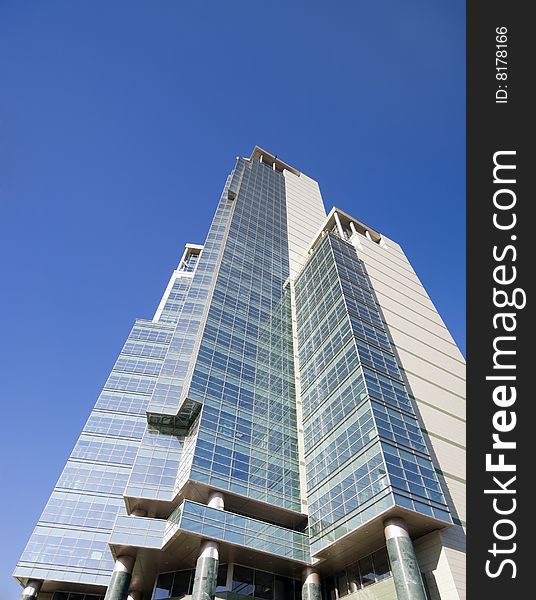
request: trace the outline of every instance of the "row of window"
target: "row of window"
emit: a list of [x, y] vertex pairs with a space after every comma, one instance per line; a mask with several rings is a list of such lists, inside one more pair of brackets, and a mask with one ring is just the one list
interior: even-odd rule
[[325, 401], [359, 365], [359, 361], [354, 344], [349, 344], [338, 356], [336, 360], [330, 364], [329, 368], [317, 377], [313, 385], [302, 395], [302, 399], [304, 412], [304, 418], [306, 418], [314, 412], [318, 406], [322, 405]]
[[349, 418], [362, 404], [366, 400], [367, 396], [366, 390], [361, 370], [358, 369], [337, 389], [329, 402], [325, 402], [312, 414], [310, 414], [308, 419], [304, 421], [304, 440], [306, 452], [310, 452], [314, 446], [321, 443], [324, 438], [332, 432], [336, 425]]
[[[238, 565], [224, 565], [219, 565], [216, 592], [223, 592], [228, 591], [227, 584], [228, 569], [232, 569], [231, 592], [245, 596], [252, 596], [266, 600], [301, 600], [301, 582], [283, 576]], [[170, 598], [177, 600], [192, 593], [195, 570], [183, 570], [175, 572], [159, 574], [152, 600], [166, 600]]]
[[121, 467], [108, 464], [104, 465], [80, 462], [69, 459], [59, 479], [56, 487], [74, 490], [122, 495], [129, 476], [130, 470], [128, 467]]
[[135, 356], [160, 359], [164, 357], [167, 351], [167, 343], [133, 340], [130, 335], [121, 351], [121, 355], [126, 356]]
[[95, 405], [94, 409], [107, 410], [117, 412], [121, 412], [140, 415], [145, 415], [147, 409], [148, 399], [147, 395], [137, 394], [131, 394], [108, 391], [102, 391]]
[[130, 441], [114, 439], [109, 439], [95, 435], [95, 437], [82, 434], [71, 454], [71, 458], [80, 459], [95, 462], [105, 462], [132, 465], [137, 455], [138, 445], [137, 441]]
[[[189, 277], [179, 276], [175, 281], [171, 290], [167, 298], [159, 319], [159, 322], [176, 323], [184, 306], [184, 302], [186, 298], [192, 279]], [[187, 267], [183, 270], [191, 272], [194, 270], [197, 259], [197, 255], [191, 268]]]
[[45, 522], [57, 524], [66, 524], [78, 526], [111, 530], [116, 517], [119, 511], [124, 509], [124, 504], [121, 498], [109, 498], [102, 496], [54, 491], [47, 504], [40, 518], [40, 522]]
[[350, 565], [345, 569], [331, 577], [328, 577], [323, 580], [323, 591], [325, 600], [336, 600], [341, 597], [345, 596], [377, 582], [381, 581], [391, 576], [390, 566], [387, 553], [385, 547], [369, 555]]
[[377, 435], [369, 403], [365, 403], [362, 407], [343, 423], [331, 432], [329, 436], [310, 453], [306, 453], [308, 490], [310, 492], [320, 485], [330, 476], [341, 468], [348, 461], [356, 457], [363, 448]]
[[156, 379], [146, 375], [142, 376], [138, 375], [132, 375], [120, 374], [112, 372], [105, 385], [105, 390], [123, 391], [147, 394], [150, 394], [153, 390], [156, 383]]
[[110, 436], [127, 437], [141, 439], [145, 430], [146, 420], [141, 416], [106, 413], [93, 410], [84, 427], [84, 432]]
[[150, 327], [146, 325], [135, 325], [132, 330], [129, 336], [129, 340], [143, 341], [147, 341], [155, 343], [169, 344], [173, 334], [173, 331], [169, 329], [164, 329], [157, 327]]
[[54, 592], [52, 600], [103, 600], [104, 596], [92, 594], [88, 594], [72, 592]]
[[[267, 600], [301, 600], [302, 581], [236, 564], [229, 565], [219, 565], [216, 592], [231, 591], [236, 594]], [[335, 600], [392, 576], [386, 548], [382, 548], [352, 564], [333, 576], [323, 578], [322, 583], [323, 596], [325, 600]], [[162, 573], [158, 577], [152, 600], [166, 600], [170, 598], [177, 600], [192, 593], [195, 573], [193, 569]], [[229, 570], [230, 572], [230, 590], [227, 586]]]
[[315, 492], [310, 495], [310, 524], [312, 536], [322, 535], [324, 529], [349, 515], [360, 510], [361, 506], [367, 503], [379, 493], [387, 488], [389, 484], [386, 475], [386, 469], [382, 457], [379, 444], [377, 442], [341, 469], [334, 478], [326, 480]]
[[70, 567], [79, 570], [89, 569], [103, 571], [107, 576], [113, 569], [114, 562], [108, 546], [109, 532], [104, 533], [81, 529], [74, 530], [49, 526], [38, 524], [33, 533], [21, 557], [21, 562], [28, 562], [40, 565]]

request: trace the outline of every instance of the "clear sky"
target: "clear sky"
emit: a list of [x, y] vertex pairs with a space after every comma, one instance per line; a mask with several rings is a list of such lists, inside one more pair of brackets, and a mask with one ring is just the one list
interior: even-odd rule
[[9, 576], [135, 318], [151, 318], [185, 242], [202, 243], [223, 185], [237, 155], [248, 155], [257, 143], [319, 181], [328, 210], [334, 204], [401, 243], [456, 341], [465, 349], [465, 46], [465, 4], [461, 1], [251, 1], [28, 1], [0, 0], [0, 205], [2, 418], [0, 436], [2, 468], [0, 571], [0, 598], [17, 598], [18, 589]]

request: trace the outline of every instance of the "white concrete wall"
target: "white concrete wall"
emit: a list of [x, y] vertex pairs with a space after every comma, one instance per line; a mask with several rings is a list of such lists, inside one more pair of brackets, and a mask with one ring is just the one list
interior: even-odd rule
[[380, 582], [375, 583], [353, 593], [343, 597], [346, 600], [397, 600], [393, 577], [390, 577]]
[[[381, 244], [377, 244], [360, 235], [354, 235], [352, 241], [366, 266], [391, 335], [396, 346], [400, 360], [416, 400], [416, 410], [454, 518], [465, 525], [465, 361], [441, 318], [399, 245], [385, 238]], [[464, 529], [459, 524], [450, 529], [425, 536], [416, 542], [417, 555], [423, 572], [427, 573], [427, 580], [433, 599], [454, 600], [465, 597], [465, 544]]]
[[318, 183], [305, 175], [298, 176], [285, 169], [284, 173], [286, 190], [287, 218], [287, 225], [289, 242], [290, 276], [292, 280], [301, 269], [306, 261], [308, 250], [315, 235], [321, 227], [326, 217], [326, 214]]
[[421, 570], [424, 574], [432, 600], [455, 600], [459, 598], [465, 598], [465, 581], [466, 577], [465, 554], [465, 533], [461, 525], [441, 532], [433, 532], [414, 541], [417, 556]]
[[[307, 259], [308, 253], [312, 240], [322, 226], [326, 218], [324, 206], [318, 183], [302, 173], [298, 176], [287, 170], [284, 170], [286, 192], [287, 226], [289, 245], [289, 262], [291, 286], [293, 286], [293, 280], [301, 270]], [[299, 374], [299, 364], [295, 300], [294, 290], [292, 296], [292, 322], [293, 330], [295, 370], [296, 378], [295, 382], [296, 390], [298, 432], [303, 433], [302, 415], [301, 388]], [[301, 509], [303, 513], [307, 513], [307, 502], [303, 436], [301, 434], [298, 439], [300, 463]]]

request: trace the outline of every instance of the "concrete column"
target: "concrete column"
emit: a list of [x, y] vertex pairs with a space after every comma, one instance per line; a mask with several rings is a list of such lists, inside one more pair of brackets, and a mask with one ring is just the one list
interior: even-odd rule
[[209, 494], [207, 505], [212, 508], [215, 508], [219, 510], [224, 510], [224, 497], [222, 493], [217, 491], [214, 491]]
[[322, 600], [321, 585], [320, 575], [314, 570], [309, 568], [305, 570], [304, 575], [304, 582], [302, 588], [302, 600]]
[[337, 212], [335, 212], [334, 215], [334, 219], [336, 223], [337, 228], [339, 235], [342, 239], [345, 239], [344, 231], [341, 223], [340, 218]]
[[201, 543], [201, 552], [196, 564], [195, 574], [192, 595], [192, 600], [213, 600], [216, 590], [219, 561], [219, 547], [218, 543], [207, 540]]
[[[218, 579], [219, 551], [219, 544], [206, 539], [201, 545], [201, 550], [195, 568], [194, 586], [192, 592], [192, 600], [212, 600], [216, 591], [216, 586]], [[223, 510], [225, 506], [225, 501], [222, 492], [209, 492], [207, 505], [218, 510]]]
[[227, 566], [226, 591], [231, 591], [233, 586], [233, 574], [234, 564], [232, 563], [228, 563]]
[[104, 600], [126, 600], [132, 575], [135, 560], [135, 556], [124, 555], [117, 558], [107, 591]]
[[398, 600], [427, 600], [426, 594], [423, 583], [413, 544], [409, 534], [406, 522], [401, 518], [389, 518], [384, 521], [384, 530], [388, 555], [390, 560], [396, 592]]
[[[201, 543], [201, 550], [196, 565], [192, 595], [192, 600], [213, 600], [217, 584], [217, 580], [219, 561], [219, 545], [215, 542], [206, 540]], [[210, 507], [219, 510], [224, 510], [224, 497], [222, 493], [218, 491], [213, 491], [209, 493], [207, 504]]]
[[20, 600], [36, 600], [42, 585], [42, 581], [38, 580], [28, 580], [28, 581], [21, 595]]
[[129, 590], [127, 597], [127, 600], [141, 600], [142, 598], [142, 592], [139, 590]]

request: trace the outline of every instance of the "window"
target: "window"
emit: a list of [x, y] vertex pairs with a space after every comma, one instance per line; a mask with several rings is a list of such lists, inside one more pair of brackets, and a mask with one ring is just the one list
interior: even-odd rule
[[220, 592], [227, 591], [226, 580], [227, 582], [227, 565], [220, 565], [218, 571], [217, 581], [216, 592]]
[[171, 590], [173, 583], [173, 573], [167, 573], [159, 575], [155, 591], [153, 598], [155, 600], [163, 600], [169, 598], [171, 595]]
[[359, 568], [357, 563], [347, 568], [347, 572], [349, 585], [349, 592], [352, 593], [360, 589], [361, 588]]
[[333, 577], [328, 577], [323, 580], [324, 590], [324, 595], [327, 600], [334, 600], [355, 592], [367, 586], [385, 579], [391, 576], [391, 573], [386, 548], [384, 547], [371, 554], [364, 557]]
[[194, 571], [190, 569], [191, 570], [182, 570], [174, 572], [160, 574], [158, 578], [153, 597], [153, 600], [166, 600], [170, 598], [178, 599], [190, 594], [192, 591], [194, 575]]
[[[249, 596], [264, 600], [299, 600], [301, 596], [301, 581], [235, 564], [233, 570], [232, 591], [243, 596]], [[192, 593], [194, 581], [195, 570], [191, 569], [159, 574], [152, 600], [178, 600]], [[227, 584], [228, 564], [219, 565], [216, 587], [216, 592], [228, 592]], [[104, 600], [101, 598], [88, 596], [88, 600]], [[87, 600], [83, 598], [72, 599], [75, 600]], [[68, 597], [60, 600], [72, 600]]]
[[294, 582], [292, 579], [276, 575], [275, 574], [274, 589], [274, 600], [291, 600], [294, 596]]
[[337, 588], [335, 579], [333, 577], [329, 577], [325, 579], [325, 586], [326, 596], [327, 600], [337, 600], [338, 596]]
[[376, 576], [377, 581], [380, 581], [390, 576], [390, 569], [386, 549], [382, 548], [376, 552], [372, 555], [374, 564], [374, 568]]
[[253, 583], [254, 579], [254, 573], [253, 569], [237, 565], [234, 565], [233, 572], [233, 578], [232, 591], [244, 595], [253, 595], [254, 591], [254, 587]]
[[359, 561], [359, 563], [361, 574], [361, 582], [363, 587], [376, 582], [375, 576], [372, 559], [372, 556], [369, 556]]
[[254, 597], [261, 598], [267, 600], [273, 600], [274, 578], [273, 574], [265, 572], [259, 571], [255, 571], [255, 588]]
[[348, 585], [348, 581], [347, 577], [346, 572], [341, 572], [343, 573], [339, 573], [336, 577], [337, 581], [337, 586], [339, 594], [339, 596], [343, 596], [348, 594], [349, 592]]
[[192, 575], [192, 570], [186, 570], [182, 571], [175, 572], [171, 596], [174, 598], [181, 598], [186, 595], [190, 593], [191, 589], [190, 588], [191, 583], [190, 582]]

